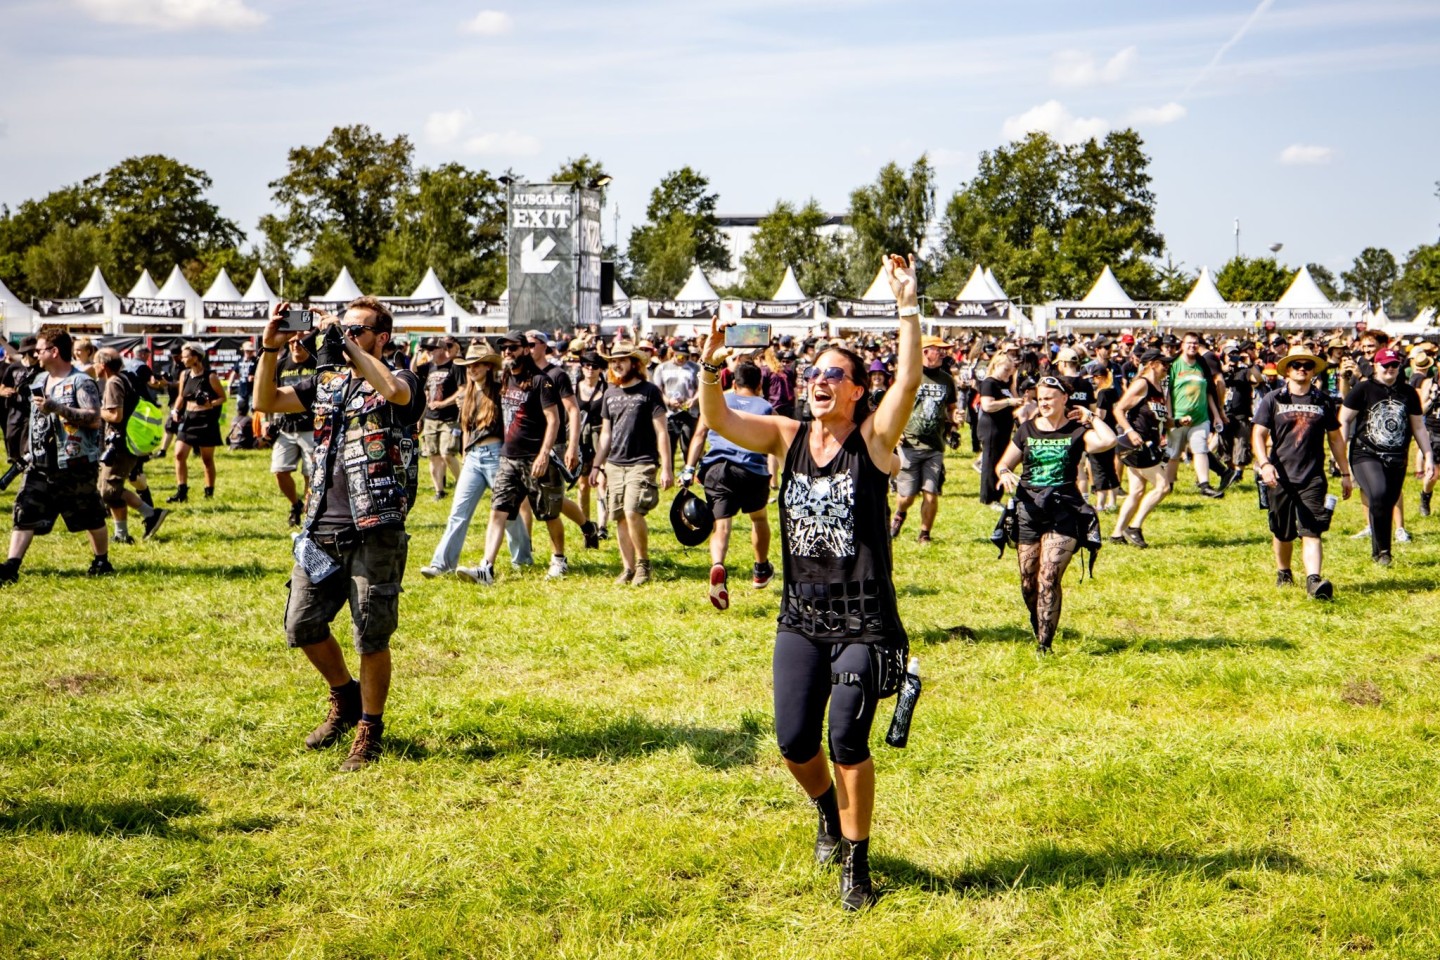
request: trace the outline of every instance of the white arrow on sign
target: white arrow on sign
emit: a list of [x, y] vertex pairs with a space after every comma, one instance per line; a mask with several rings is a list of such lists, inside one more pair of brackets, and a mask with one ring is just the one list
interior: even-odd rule
[[549, 274], [555, 267], [559, 266], [559, 261], [545, 259], [549, 253], [557, 245], [552, 237], [545, 237], [537, 247], [534, 241], [535, 234], [531, 233], [524, 238], [521, 245], [521, 268], [523, 273], [532, 274]]

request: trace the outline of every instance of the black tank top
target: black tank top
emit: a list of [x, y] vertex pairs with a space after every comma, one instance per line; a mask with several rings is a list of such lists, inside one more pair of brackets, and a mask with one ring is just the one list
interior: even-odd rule
[[1140, 403], [1127, 412], [1127, 418], [1132, 426], [1141, 437], [1143, 442], [1160, 443], [1162, 425], [1169, 415], [1169, 410], [1165, 392], [1152, 384], [1149, 380], [1145, 380], [1146, 394]]
[[888, 476], [874, 465], [859, 427], [853, 430], [829, 464], [819, 467], [810, 455], [808, 439], [812, 423], [802, 423], [788, 451], [781, 480], [779, 506], [782, 541], [784, 592], [779, 620], [780, 626], [816, 642], [904, 644], [907, 638], [897, 610], [889, 537]]
[[594, 385], [593, 392], [588, 400], [582, 398], [582, 391], [588, 389], [583, 380], [575, 387], [575, 394], [581, 416], [581, 423], [582, 429], [589, 427], [600, 428], [602, 421], [604, 396], [606, 391], [606, 382], [603, 378]]
[[186, 404], [182, 417], [185, 423], [194, 425], [199, 424], [219, 423], [222, 411], [218, 408], [199, 410], [194, 407], [195, 404], [212, 402], [219, 396], [211, 389], [209, 371], [199, 376], [187, 371], [185, 383], [182, 391]]

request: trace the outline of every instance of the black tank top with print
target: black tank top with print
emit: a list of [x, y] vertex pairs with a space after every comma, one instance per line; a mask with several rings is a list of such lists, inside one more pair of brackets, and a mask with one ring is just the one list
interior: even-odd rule
[[906, 634], [898, 614], [889, 537], [888, 476], [874, 465], [859, 427], [853, 430], [832, 460], [822, 467], [815, 463], [808, 448], [812, 422], [802, 423], [787, 453], [780, 486], [779, 510], [782, 539], [784, 594], [778, 620], [781, 627], [817, 642], [905, 644]]

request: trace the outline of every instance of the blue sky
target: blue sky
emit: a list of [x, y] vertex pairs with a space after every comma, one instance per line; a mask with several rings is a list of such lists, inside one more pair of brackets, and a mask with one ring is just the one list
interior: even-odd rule
[[881, 164], [929, 151], [940, 175], [940, 205], [974, 169], [975, 156], [1032, 127], [1069, 139], [1134, 124], [1151, 152], [1159, 221], [1173, 256], [1190, 267], [1218, 266], [1234, 252], [1233, 218], [1241, 218], [1243, 252], [1253, 255], [1283, 241], [1282, 259], [1344, 268], [1365, 245], [1388, 246], [1397, 256], [1440, 235], [1440, 129], [1433, 97], [1440, 77], [1440, 2], [1257, 0], [1159, 4], [1137, 2], [883, 3], [866, 0], [692, 0], [688, 2], [301, 2], [297, 0], [0, 0], [0, 202], [15, 203], [100, 171], [127, 155], [162, 151], [209, 172], [220, 208], [249, 231], [271, 206], [266, 183], [283, 173], [287, 147], [321, 142], [333, 125], [357, 122], [414, 139], [420, 165], [456, 161], [497, 172], [510, 167], [538, 179], [582, 151], [602, 160], [615, 178], [604, 226], [609, 241], [618, 204], [622, 236], [642, 213], [650, 190], [665, 172], [688, 163], [709, 177], [723, 214], [761, 214], [782, 198], [844, 211], [850, 189], [872, 179]]

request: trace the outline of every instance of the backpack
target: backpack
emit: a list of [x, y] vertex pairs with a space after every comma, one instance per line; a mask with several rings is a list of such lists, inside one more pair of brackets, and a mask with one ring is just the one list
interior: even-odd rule
[[147, 456], [155, 452], [160, 446], [164, 438], [164, 427], [165, 413], [161, 407], [139, 395], [135, 407], [126, 422], [125, 431], [127, 448], [133, 456]]
[[252, 418], [248, 416], [236, 417], [228, 433], [227, 444], [231, 450], [255, 449], [256, 439]]

